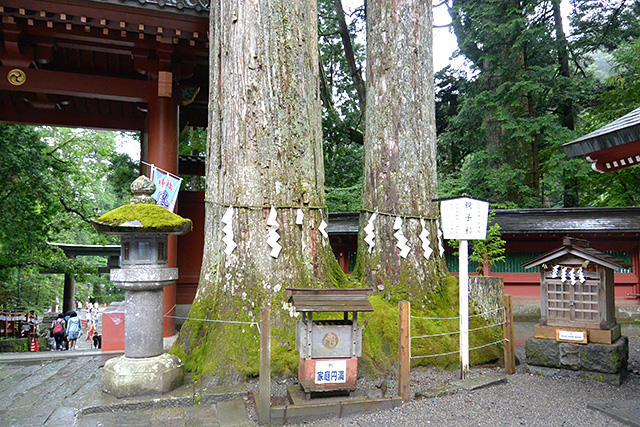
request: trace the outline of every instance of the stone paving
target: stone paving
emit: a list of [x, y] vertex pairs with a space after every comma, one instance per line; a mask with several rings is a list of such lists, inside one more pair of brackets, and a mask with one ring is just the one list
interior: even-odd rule
[[[226, 393], [232, 400], [195, 405], [193, 385], [188, 383], [174, 392], [156, 398], [118, 399], [101, 392], [101, 369], [105, 358], [97, 352], [77, 352], [47, 352], [33, 353], [19, 360], [7, 361], [7, 357], [0, 358], [0, 426], [110, 426], [245, 426], [254, 425], [248, 418], [244, 400], [241, 394]], [[202, 402], [215, 400], [210, 396]]]

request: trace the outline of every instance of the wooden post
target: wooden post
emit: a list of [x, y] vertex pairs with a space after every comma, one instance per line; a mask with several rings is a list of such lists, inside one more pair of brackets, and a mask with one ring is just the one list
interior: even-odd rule
[[410, 303], [406, 301], [401, 301], [399, 304], [399, 367], [398, 390], [399, 394], [403, 401], [410, 401], [410, 388], [409, 384], [410, 378], [410, 359], [411, 355], [410, 324]]
[[514, 329], [513, 320], [512, 297], [511, 295], [504, 295], [503, 297], [504, 317], [505, 321], [503, 329], [504, 333], [504, 354], [505, 372], [510, 375], [516, 373], [515, 352]]
[[261, 310], [260, 329], [260, 362], [259, 385], [259, 425], [269, 425], [271, 421], [270, 417], [271, 373], [271, 342], [270, 309], [262, 306]]
[[460, 333], [459, 337], [460, 359], [460, 376], [463, 380], [467, 378], [469, 373], [470, 360], [469, 355], [469, 285], [468, 262], [468, 241], [463, 239], [459, 241], [459, 317], [459, 323]]

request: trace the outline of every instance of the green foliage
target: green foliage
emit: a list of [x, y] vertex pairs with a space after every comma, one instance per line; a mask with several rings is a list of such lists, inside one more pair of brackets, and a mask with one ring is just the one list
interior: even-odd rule
[[[470, 61], [471, 78], [462, 70], [444, 69], [436, 75], [439, 180], [441, 196], [454, 196], [464, 193], [495, 202], [509, 202], [520, 208], [587, 206], [619, 206], [637, 203], [638, 197], [631, 183], [636, 172], [597, 175], [583, 159], [568, 160], [560, 146], [617, 118], [640, 105], [640, 45], [637, 41], [640, 31], [639, 2], [591, 0], [574, 2], [568, 43], [558, 36], [553, 11], [558, 2], [539, 0], [529, 2], [448, 0], [461, 55]], [[602, 83], [588, 69], [594, 58], [603, 58], [602, 52], [611, 52], [613, 74]], [[564, 51], [567, 55], [566, 70], [562, 61]]]
[[470, 261], [474, 261], [478, 263], [478, 270], [482, 275], [483, 271], [483, 265], [488, 265], [490, 266], [498, 262], [504, 262], [505, 258], [505, 250], [504, 246], [506, 242], [501, 238], [500, 225], [496, 223], [491, 225], [487, 231], [487, 238], [483, 240], [474, 240], [472, 243], [472, 252], [469, 257]]
[[[179, 136], [179, 155], [188, 156], [195, 156], [204, 157], [206, 153], [207, 133], [207, 128], [195, 128], [190, 126], [186, 126]], [[200, 176], [183, 176], [181, 191], [204, 191], [205, 187], [205, 178]]]
[[[335, 5], [332, 0], [318, 0], [318, 17], [320, 60], [326, 80], [326, 87], [330, 105], [323, 104], [323, 141], [327, 206], [330, 211], [358, 211], [361, 205], [362, 183], [362, 164], [363, 160], [362, 143], [364, 128], [364, 112], [360, 110], [355, 83], [349, 71], [343, 45], [339, 32]], [[356, 41], [355, 35], [364, 33], [363, 8], [359, 8], [353, 13], [349, 27], [357, 66], [362, 70], [365, 57], [365, 47]]]
[[0, 209], [11, 214], [0, 215], [0, 297], [6, 308], [42, 310], [62, 299], [62, 277], [42, 274], [46, 271], [72, 274], [81, 282], [87, 279], [86, 273], [95, 270], [93, 262], [83, 258], [69, 260], [60, 250], [50, 246], [47, 242], [86, 244], [104, 244], [114, 242], [113, 238], [97, 234], [89, 224], [88, 219], [114, 208], [123, 196], [114, 192], [114, 183], [126, 181], [123, 177], [135, 170], [135, 164], [123, 157], [115, 154], [115, 133], [84, 130], [42, 127], [38, 128], [0, 124], [0, 176], [5, 184], [0, 191]]
[[[482, 240], [473, 240], [469, 242], [471, 253], [468, 260], [478, 263], [477, 271], [482, 275], [484, 272], [484, 265], [490, 266], [498, 262], [505, 262], [505, 253], [506, 251], [504, 247], [506, 242], [501, 237], [501, 229], [499, 224], [495, 223], [490, 225], [487, 231], [486, 239]], [[459, 240], [450, 240], [449, 243], [453, 248], [459, 248]], [[491, 223], [491, 218], [495, 215], [495, 211], [489, 212], [489, 223]]]
[[130, 187], [132, 182], [139, 176], [138, 164], [131, 159], [127, 154], [113, 152], [109, 160], [111, 164], [111, 168], [110, 172], [107, 176], [107, 180], [111, 187], [111, 191], [115, 197], [115, 205], [127, 204], [132, 196]]

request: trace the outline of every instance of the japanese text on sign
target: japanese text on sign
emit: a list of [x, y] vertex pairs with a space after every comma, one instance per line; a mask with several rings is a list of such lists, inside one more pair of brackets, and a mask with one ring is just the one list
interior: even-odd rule
[[347, 363], [346, 360], [329, 360], [325, 361], [317, 360], [315, 366], [315, 376], [314, 380], [316, 384], [341, 383], [346, 383], [346, 367]]
[[476, 240], [482, 240], [486, 238], [489, 204], [488, 202], [463, 197], [454, 199], [446, 200], [441, 201], [442, 230], [445, 239]]

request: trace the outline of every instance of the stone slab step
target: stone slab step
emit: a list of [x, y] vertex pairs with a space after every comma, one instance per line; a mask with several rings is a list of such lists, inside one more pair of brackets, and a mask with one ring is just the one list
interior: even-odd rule
[[601, 412], [621, 422], [630, 426], [640, 427], [640, 400], [626, 400], [628, 401], [611, 402], [600, 404], [588, 404], [587, 408]]

